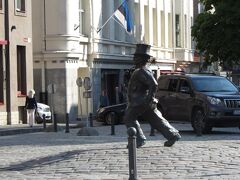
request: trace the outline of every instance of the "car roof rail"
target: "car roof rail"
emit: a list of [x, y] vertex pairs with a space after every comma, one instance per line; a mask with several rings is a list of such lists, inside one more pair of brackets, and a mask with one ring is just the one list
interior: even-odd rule
[[163, 75], [185, 75], [185, 72], [183, 71], [162, 71], [162, 73], [160, 69], [160, 74]]
[[196, 73], [187, 73], [187, 75], [210, 75], [214, 76], [219, 75], [217, 73], [213, 72], [200, 72]]

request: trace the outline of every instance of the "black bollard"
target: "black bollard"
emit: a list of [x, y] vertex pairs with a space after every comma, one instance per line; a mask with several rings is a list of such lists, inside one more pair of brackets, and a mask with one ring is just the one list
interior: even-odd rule
[[150, 136], [155, 136], [155, 130], [151, 125], [151, 129]]
[[70, 114], [66, 113], [66, 126], [65, 133], [69, 133], [69, 115]]
[[92, 113], [89, 113], [89, 114], [90, 127], [93, 127], [93, 120]]
[[127, 132], [129, 136], [128, 137], [128, 145], [129, 161], [129, 180], [137, 180], [137, 176], [136, 159], [136, 136], [137, 132], [135, 128], [133, 127], [129, 127], [131, 128], [128, 128]]
[[57, 123], [56, 114], [54, 112], [54, 131], [57, 132], [58, 131], [57, 128]]
[[43, 129], [46, 129], [46, 121], [45, 114], [43, 114]]
[[115, 135], [115, 113], [113, 112], [111, 112], [111, 135]]

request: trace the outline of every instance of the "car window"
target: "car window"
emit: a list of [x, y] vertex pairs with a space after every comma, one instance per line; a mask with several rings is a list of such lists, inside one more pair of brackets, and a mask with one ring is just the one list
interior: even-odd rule
[[175, 92], [177, 88], [178, 80], [179, 79], [170, 79], [169, 85], [168, 88], [169, 91]]
[[193, 83], [194, 88], [198, 91], [205, 92], [237, 92], [238, 90], [230, 81], [225, 78], [197, 78], [195, 79], [194, 79], [192, 83]]
[[185, 93], [189, 93], [190, 89], [190, 86], [187, 80], [183, 79], [180, 81], [179, 90], [179, 91]]
[[168, 78], [164, 77], [160, 77], [158, 80], [158, 90], [168, 90], [168, 85], [169, 81]]

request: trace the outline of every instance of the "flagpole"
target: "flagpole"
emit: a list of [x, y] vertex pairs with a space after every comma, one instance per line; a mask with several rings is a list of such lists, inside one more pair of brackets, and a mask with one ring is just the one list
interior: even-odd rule
[[114, 12], [108, 19], [101, 27], [97, 29], [97, 33], [99, 33], [102, 29], [109, 21], [114, 15], [115, 14], [115, 10]]
[[117, 10], [120, 6], [123, 6], [121, 5], [127, 1], [129, 0], [124, 0], [123, 3], [122, 2], [119, 6], [114, 12], [107, 20], [101, 27], [97, 29], [97, 32], [98, 34], [109, 21], [114, 15]]

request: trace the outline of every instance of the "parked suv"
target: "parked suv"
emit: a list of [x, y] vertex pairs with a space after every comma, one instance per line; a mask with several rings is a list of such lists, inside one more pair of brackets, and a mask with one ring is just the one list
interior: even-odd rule
[[177, 120], [184, 121], [190, 121], [195, 132], [199, 134], [203, 133], [207, 133], [211, 131], [213, 127], [240, 127], [240, 96], [239, 89], [230, 81], [224, 77], [214, 75], [198, 74], [186, 74], [184, 75], [162, 75], [158, 80], [158, 86], [156, 96], [159, 100], [158, 108], [167, 119]]

